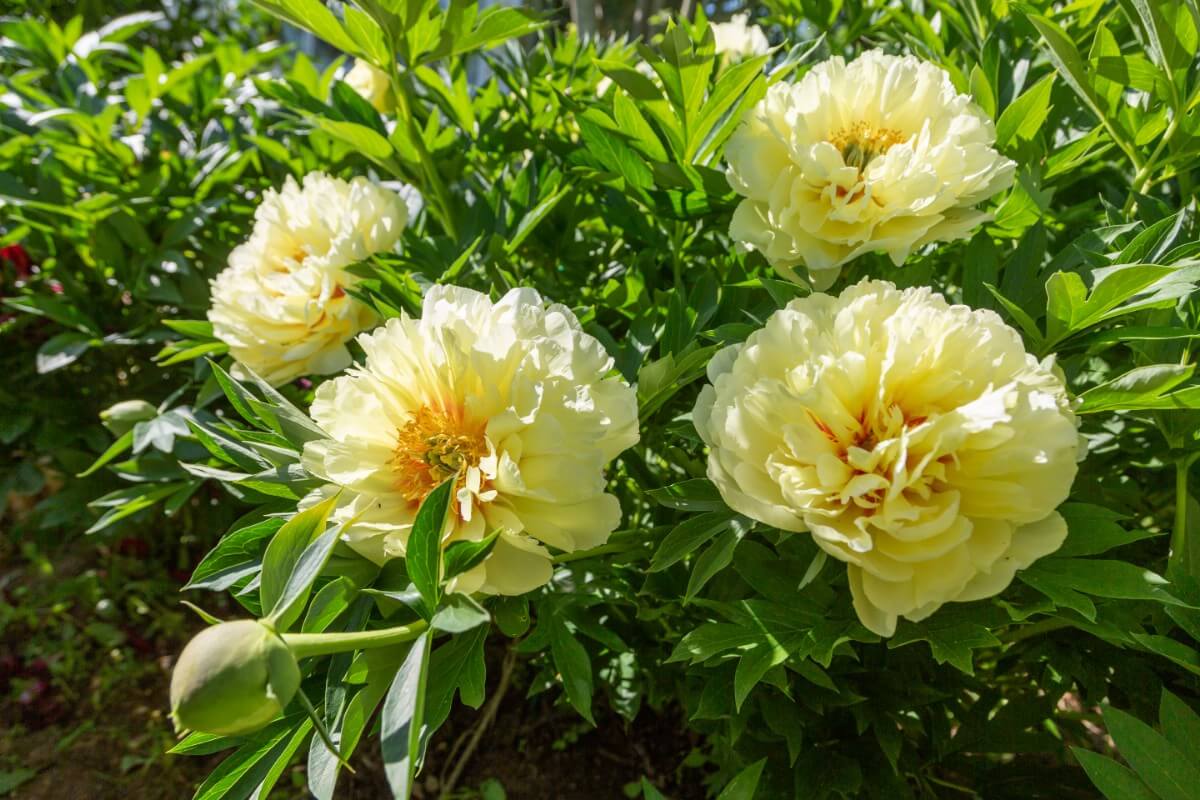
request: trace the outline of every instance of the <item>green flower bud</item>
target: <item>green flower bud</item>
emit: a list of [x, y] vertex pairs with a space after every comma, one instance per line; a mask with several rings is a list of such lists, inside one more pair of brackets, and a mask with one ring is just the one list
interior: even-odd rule
[[143, 400], [138, 399], [119, 402], [101, 412], [99, 416], [103, 425], [114, 435], [119, 437], [132, 428], [136, 423], [157, 417], [156, 407]]
[[172, 716], [177, 727], [219, 735], [239, 735], [257, 730], [272, 720], [288, 705], [300, 685], [300, 671], [295, 657], [284, 642], [275, 632], [256, 620], [243, 620], [217, 624], [199, 633], [185, 647], [173, 672], [170, 690]]

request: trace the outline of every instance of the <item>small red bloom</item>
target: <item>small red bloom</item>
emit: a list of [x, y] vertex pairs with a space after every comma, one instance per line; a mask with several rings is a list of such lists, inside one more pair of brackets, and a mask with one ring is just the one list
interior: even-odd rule
[[6, 262], [13, 265], [17, 275], [18, 279], [23, 279], [28, 278], [31, 274], [32, 261], [28, 253], [21, 244], [16, 244], [0, 248], [0, 261]]

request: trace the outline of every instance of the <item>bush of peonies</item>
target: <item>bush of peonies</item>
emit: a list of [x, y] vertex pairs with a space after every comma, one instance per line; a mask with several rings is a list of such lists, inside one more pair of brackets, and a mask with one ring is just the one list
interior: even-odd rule
[[[346, 52], [353, 65], [314, 85], [262, 78], [257, 89], [279, 106], [280, 126], [311, 131], [318, 157], [257, 200], [252, 229], [212, 281], [207, 320], [175, 320], [201, 385], [138, 426], [174, 417], [180, 469], [221, 486], [244, 513], [194, 572], [187, 589], [232, 592], [248, 619], [212, 623], [179, 656], [170, 696], [182, 754], [232, 747], [202, 797], [257, 764], [251, 792], [264, 797], [288, 761], [306, 752], [309, 791], [327, 799], [375, 711], [391, 792], [406, 798], [455, 697], [479, 706], [488, 648], [506, 649], [524, 664], [524, 692], [552, 691], [590, 723], [599, 704], [636, 725], [641, 704], [678, 706], [703, 740], [706, 790], [722, 798], [991, 796], [1078, 796], [1093, 781], [1107, 797], [1154, 796], [1194, 767], [1138, 758], [1152, 735], [1183, 752], [1199, 743], [1166, 719], [1196, 704], [1200, 590], [1193, 476], [1200, 391], [1192, 382], [1198, 267], [1186, 107], [1196, 57], [1162, 41], [1196, 44], [1196, 22], [1181, 2], [1128, 13], [1115, 2], [1093, 36], [1085, 12], [971, 6], [977, 26], [938, 13], [853, 11], [797, 24], [792, 11], [670, 23], [644, 46], [582, 38], [520, 8], [347, 7], [344, 18], [297, 0], [263, 0], [261, 5]], [[1121, 766], [1095, 753], [1094, 720], [1153, 715], [1163, 696], [1163, 735], [1147, 726]], [[1160, 70], [1124, 99], [1110, 60], [1138, 49], [1138, 70]], [[1081, 37], [1103, 67], [1082, 70]], [[491, 74], [471, 85], [467, 68], [485, 61]], [[802, 47], [815, 22], [829, 31]], [[638, 796], [662, 796], [647, 779]]]

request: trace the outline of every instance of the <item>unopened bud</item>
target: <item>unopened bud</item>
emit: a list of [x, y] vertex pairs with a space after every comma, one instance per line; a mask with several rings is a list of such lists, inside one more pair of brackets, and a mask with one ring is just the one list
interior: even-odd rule
[[115, 436], [121, 436], [129, 430], [138, 422], [152, 419], [157, 416], [157, 411], [154, 406], [144, 400], [137, 399], [119, 402], [105, 410], [100, 412], [100, 418], [103, 425]]
[[300, 672], [296, 659], [288, 647], [273, 630], [254, 620], [243, 620], [217, 624], [202, 631], [186, 645], [173, 672], [170, 690], [172, 715], [178, 728], [220, 735], [240, 735], [259, 729], [277, 716], [289, 703], [300, 684]]

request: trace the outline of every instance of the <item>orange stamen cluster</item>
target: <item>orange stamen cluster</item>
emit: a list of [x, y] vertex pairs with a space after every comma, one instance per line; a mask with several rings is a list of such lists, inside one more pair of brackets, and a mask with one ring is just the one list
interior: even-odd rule
[[482, 426], [468, 422], [461, 411], [421, 406], [399, 432], [392, 462], [397, 474], [397, 488], [410, 502], [419, 503], [436, 487], [456, 474], [465, 482], [465, 470], [478, 464], [488, 451], [486, 439]]

